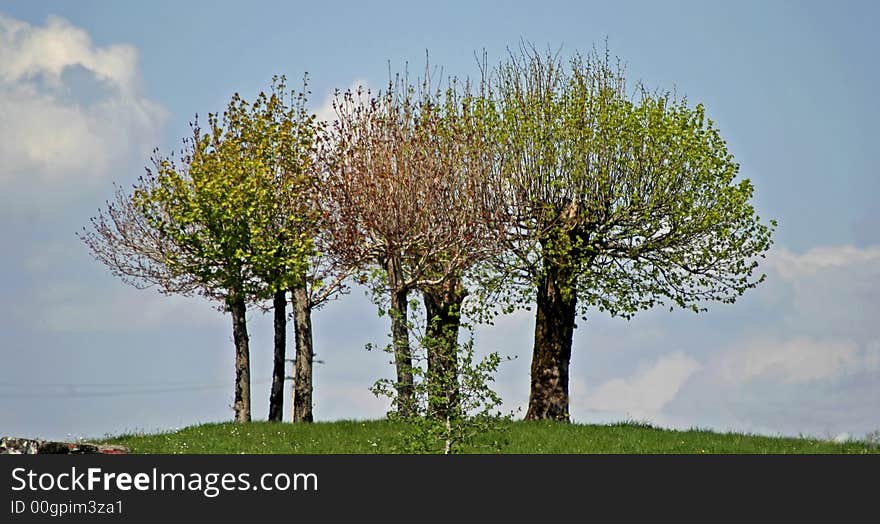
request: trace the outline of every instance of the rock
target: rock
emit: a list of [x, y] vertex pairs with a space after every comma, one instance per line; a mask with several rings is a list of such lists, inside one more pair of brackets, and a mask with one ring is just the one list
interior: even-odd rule
[[0, 438], [0, 454], [37, 454], [40, 441], [34, 440], [13, 438], [9, 437]]
[[75, 443], [48, 441], [8, 437], [2, 437], [0, 441], [0, 454], [126, 454], [130, 452], [125, 446], [82, 443]]

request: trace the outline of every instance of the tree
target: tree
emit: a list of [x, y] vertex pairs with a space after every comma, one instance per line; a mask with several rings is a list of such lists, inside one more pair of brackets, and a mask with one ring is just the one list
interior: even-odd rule
[[693, 106], [669, 93], [651, 93], [640, 86], [629, 97], [622, 68], [596, 52], [574, 56], [567, 64], [554, 53], [541, 53], [525, 45], [518, 54], [511, 53], [488, 80], [501, 117], [493, 137], [503, 160], [498, 164], [505, 180], [504, 194], [512, 217], [502, 232], [507, 251], [497, 262], [510, 305], [523, 308], [534, 299], [537, 306], [528, 419], [569, 420], [568, 374], [576, 317], [592, 308], [629, 319], [639, 311], [664, 303], [703, 312], [710, 301], [731, 302], [765, 278], [753, 275], [757, 261], [770, 246], [773, 222], [765, 226], [749, 202], [754, 189], [749, 180], [737, 178], [739, 168], [701, 104]]
[[160, 231], [147, 219], [133, 200], [133, 193], [152, 190], [156, 180], [149, 173], [147, 177], [140, 177], [131, 194], [116, 185], [113, 201], [106, 202], [106, 209], [99, 209], [97, 215], [90, 219], [91, 228], [84, 227], [78, 235], [94, 257], [124, 282], [139, 289], [155, 287], [163, 294], [191, 295], [198, 292], [200, 284], [190, 275], [177, 273], [169, 265], [169, 261], [179, 256], [180, 247]]
[[[266, 186], [274, 191], [270, 194], [257, 196], [264, 205], [260, 212], [265, 218], [266, 234], [276, 240], [261, 247], [255, 264], [256, 275], [265, 287], [264, 297], [271, 296], [274, 312], [275, 345], [272, 384], [269, 402], [269, 421], [282, 421], [286, 352], [286, 301], [289, 293], [291, 303], [295, 340], [294, 370], [291, 413], [293, 422], [313, 422], [313, 360], [314, 356], [311, 313], [345, 290], [344, 281], [351, 271], [324, 252], [324, 230], [326, 208], [322, 199], [323, 187], [318, 159], [323, 123], [317, 122], [315, 115], [307, 111], [307, 81], [299, 93], [287, 90], [284, 76], [273, 78], [272, 91], [268, 94], [260, 93], [253, 105], [245, 107], [239, 127], [248, 155], [259, 158]], [[308, 246], [303, 250], [297, 251], [297, 246]]]
[[[504, 207], [497, 188], [499, 180], [495, 169], [496, 155], [491, 142], [486, 139], [495, 123], [492, 102], [480, 86], [476, 91], [469, 81], [459, 83], [454, 77], [446, 89], [426, 92], [422, 95], [419, 125], [426, 137], [421, 146], [431, 162], [423, 167], [441, 181], [440, 196], [430, 203], [438, 207], [433, 228], [453, 229], [462, 241], [455, 248], [453, 270], [441, 278], [420, 285], [426, 316], [425, 336], [422, 342], [427, 352], [427, 367], [426, 380], [438, 382], [439, 387], [428, 386], [435, 393], [429, 396], [428, 416], [444, 420], [462, 415], [459, 393], [459, 335], [464, 305], [468, 292], [466, 281], [471, 271], [499, 252], [498, 225], [504, 222]], [[439, 250], [435, 254], [439, 267], [430, 268], [439, 275], [453, 253]]]
[[[274, 190], [260, 200], [266, 205], [260, 211], [265, 217], [266, 234], [276, 240], [256, 259], [255, 274], [265, 287], [265, 297], [271, 296], [274, 313], [274, 345], [273, 378], [270, 394], [268, 420], [282, 421], [286, 354], [287, 296], [289, 292], [294, 322], [296, 356], [294, 370], [293, 421], [298, 422], [312, 422], [312, 363], [311, 310], [341, 290], [341, 278], [337, 278], [336, 267], [316, 250], [315, 241], [320, 232], [321, 210], [319, 199], [320, 186], [316, 161], [321, 126], [306, 109], [307, 96], [306, 81], [301, 92], [287, 92], [285, 77], [275, 77], [270, 94], [260, 93], [252, 105], [243, 107], [240, 135], [247, 148], [247, 155], [258, 157], [267, 188]], [[290, 252], [297, 246], [309, 246], [304, 250]]]
[[[367, 101], [370, 94], [362, 90], [342, 93], [335, 104], [337, 113], [327, 154], [326, 198], [333, 208], [329, 234], [332, 250], [346, 266], [362, 268], [362, 282], [369, 282], [379, 296], [388, 296], [398, 391], [395, 400], [399, 413], [413, 413], [413, 365], [407, 322], [410, 291], [423, 289], [430, 315], [439, 319], [433, 326], [447, 341], [457, 337], [457, 310], [465, 296], [461, 280], [464, 272], [495, 245], [491, 209], [479, 191], [481, 170], [467, 164], [477, 164], [476, 134], [467, 124], [475, 119], [471, 112], [474, 98], [466, 90], [458, 92], [454, 80], [447, 91], [432, 90], [428, 76], [417, 90], [404, 75], [389, 83], [388, 90]], [[454, 374], [454, 353], [433, 351], [431, 361]]]
[[[313, 364], [315, 353], [313, 344], [311, 314], [339, 295], [348, 291], [345, 281], [351, 274], [353, 269], [340, 263], [324, 250], [323, 211], [315, 228], [316, 249], [309, 261], [309, 273], [304, 281], [290, 290], [294, 323], [296, 352], [294, 362], [291, 415], [293, 422], [313, 422]], [[317, 203], [319, 210], [322, 205], [319, 198]]]
[[[300, 234], [311, 215], [300, 212], [301, 192], [308, 181], [303, 175], [303, 136], [290, 131], [294, 121], [274, 118], [282, 114], [278, 101], [284, 89], [284, 77], [274, 79], [272, 96], [260, 95], [252, 106], [235, 94], [223, 115], [208, 114], [209, 131], [203, 135], [195, 123], [192, 137], [185, 140], [181, 157], [153, 155], [153, 167], [136, 183], [130, 196], [117, 190], [116, 201], [92, 220], [93, 231], [86, 231], [82, 237], [96, 258], [125, 280], [141, 287], [157, 285], [163, 293], [199, 294], [222, 303], [221, 308], [231, 313], [236, 360], [234, 399], [235, 421], [250, 421], [250, 365], [246, 315], [247, 303], [267, 298], [302, 281], [306, 271], [306, 261], [312, 250], [311, 240]], [[300, 116], [298, 111], [286, 115]]]

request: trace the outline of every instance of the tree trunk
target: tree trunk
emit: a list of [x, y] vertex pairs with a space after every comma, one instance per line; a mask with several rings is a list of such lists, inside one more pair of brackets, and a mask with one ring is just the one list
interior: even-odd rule
[[286, 293], [283, 289], [275, 292], [273, 299], [274, 315], [274, 353], [272, 385], [270, 395], [268, 420], [281, 422], [283, 417], [283, 388], [285, 376], [286, 340]]
[[232, 317], [233, 329], [233, 336], [235, 347], [235, 368], [236, 368], [233, 409], [236, 422], [249, 422], [251, 418], [250, 369], [249, 352], [249, 344], [246, 321], [246, 304], [243, 297], [230, 298], [229, 308]]
[[387, 265], [389, 284], [391, 289], [390, 312], [392, 328], [392, 342], [394, 353], [397, 376], [397, 392], [396, 409], [401, 416], [408, 416], [414, 414], [415, 410], [413, 392], [413, 364], [409, 337], [408, 318], [408, 290], [402, 286], [402, 274], [394, 259], [390, 258]]
[[575, 288], [574, 270], [564, 253], [548, 254], [545, 247], [542, 273], [536, 290], [537, 306], [529, 404], [525, 420], [543, 419], [569, 421], [569, 367], [576, 314], [577, 295]]
[[294, 365], [294, 372], [292, 402], [292, 422], [313, 422], [313, 344], [311, 314], [311, 305], [307, 289], [304, 285], [292, 289], [292, 301], [296, 346], [296, 355]]
[[466, 295], [466, 291], [459, 278], [452, 278], [446, 282], [423, 291], [423, 298], [426, 310], [426, 342], [428, 366], [429, 414], [441, 420], [457, 416], [460, 412], [457, 356], [461, 306]]

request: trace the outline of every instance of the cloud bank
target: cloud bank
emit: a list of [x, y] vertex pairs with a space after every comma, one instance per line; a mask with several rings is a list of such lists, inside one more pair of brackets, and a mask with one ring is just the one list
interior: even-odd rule
[[97, 46], [87, 32], [58, 17], [50, 16], [44, 26], [35, 26], [0, 14], [0, 118], [5, 123], [0, 128], [0, 156], [5, 164], [0, 179], [5, 184], [19, 187], [52, 183], [67, 191], [108, 179], [116, 168], [127, 165], [133, 155], [139, 157], [156, 143], [167, 115], [162, 106], [141, 94], [136, 50], [130, 45]]
[[859, 436], [880, 427], [880, 326], [876, 321], [880, 316], [880, 246], [859, 247], [845, 246], [821, 246], [799, 254], [783, 248], [773, 251], [764, 267], [769, 279], [749, 297], [730, 309], [701, 319], [668, 321], [668, 317], [653, 314], [620, 330], [618, 349], [639, 360], [646, 348], [627, 347], [627, 331], [653, 331], [662, 323], [668, 328], [655, 344], [665, 348], [683, 346], [685, 350], [669, 351], [623, 376], [605, 370], [597, 384], [575, 383], [572, 411], [583, 419], [595, 418], [595, 413], [611, 413], [603, 418], [630, 417], [676, 427], [704, 426], [719, 429], [769, 433], [833, 435], [846, 431]]

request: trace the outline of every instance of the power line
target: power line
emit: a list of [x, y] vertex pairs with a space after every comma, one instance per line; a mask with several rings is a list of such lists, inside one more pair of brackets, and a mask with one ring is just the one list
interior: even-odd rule
[[[180, 386], [186, 386], [193, 385], [188, 381], [163, 381], [147, 383], [133, 383], [129, 382], [121, 383], [52, 383], [22, 382], [10, 382], [0, 381], [0, 387], [141, 387]], [[205, 385], [220, 385], [220, 383], [204, 384]]]
[[[41, 398], [52, 399], [68, 399], [102, 397], [114, 397], [147, 394], [159, 394], [188, 392], [227, 388], [230, 384], [224, 383], [185, 385], [162, 387], [153, 387], [163, 383], [145, 384], [116, 384], [112, 385], [86, 384], [17, 384], [3, 383], [4, 386], [34, 387], [64, 387], [69, 391], [39, 392], [5, 392], [0, 396], [0, 400], [7, 399], [37, 399]], [[77, 391], [77, 388], [111, 387], [117, 388], [122, 386], [134, 386], [132, 388], [115, 391]], [[268, 384], [270, 380], [264, 379], [252, 380], [252, 384], [261, 385]]]

